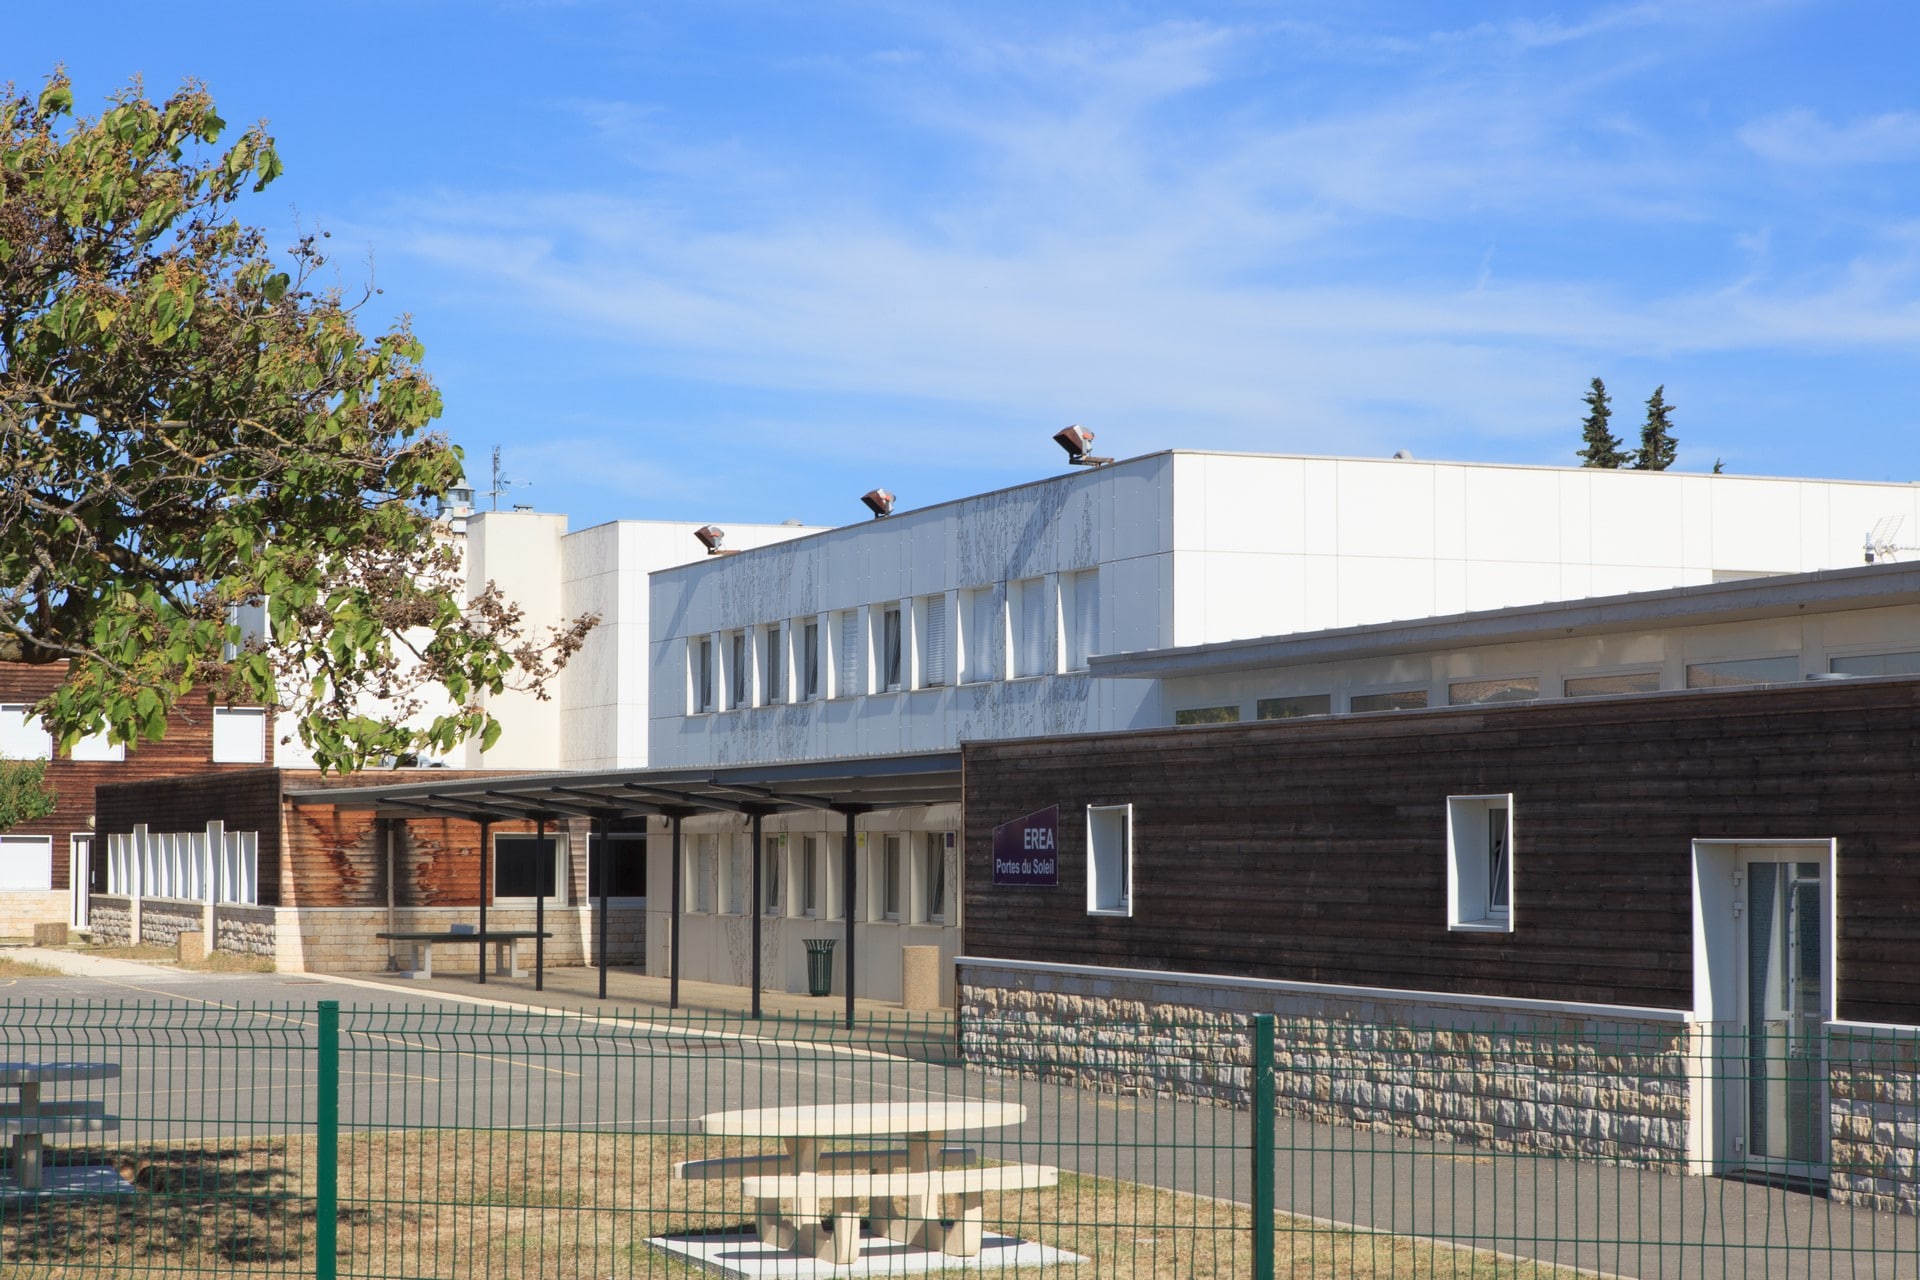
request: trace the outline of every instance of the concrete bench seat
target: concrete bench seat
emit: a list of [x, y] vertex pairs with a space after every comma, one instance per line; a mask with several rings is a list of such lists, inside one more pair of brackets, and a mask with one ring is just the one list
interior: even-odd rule
[[[783, 1200], [795, 1201], [794, 1219], [800, 1223], [792, 1248], [841, 1266], [859, 1259], [860, 1203], [870, 1202], [868, 1216], [875, 1232], [890, 1239], [951, 1256], [969, 1258], [980, 1254], [983, 1231], [983, 1195], [1058, 1185], [1058, 1168], [1041, 1165], [1013, 1164], [996, 1166], [969, 1166], [920, 1171], [785, 1173], [744, 1177], [741, 1184], [745, 1196], [756, 1203], [756, 1216], [763, 1224], [780, 1221], [779, 1204]], [[941, 1211], [942, 1196], [958, 1197], [957, 1211], [949, 1220]], [[826, 1232], [818, 1223], [821, 1207], [831, 1205], [832, 1230]]]
[[474, 931], [453, 929], [442, 931], [391, 931], [375, 933], [375, 939], [409, 944], [414, 962], [413, 976], [423, 979], [432, 978], [432, 949], [437, 944], [493, 944], [495, 948], [495, 973], [516, 978], [525, 976], [520, 964], [518, 944], [522, 940], [553, 937], [552, 932], [490, 930], [484, 934]]
[[[750, 1156], [726, 1157], [677, 1162], [672, 1165], [671, 1177], [676, 1180], [697, 1181], [736, 1181], [751, 1177], [788, 1175], [796, 1172], [790, 1155], [767, 1154]], [[881, 1150], [850, 1150], [822, 1152], [817, 1157], [817, 1172], [846, 1172], [882, 1173], [908, 1170], [910, 1152], [901, 1148]], [[941, 1149], [937, 1157], [943, 1165], [969, 1164], [978, 1158], [971, 1148], [950, 1148]]]

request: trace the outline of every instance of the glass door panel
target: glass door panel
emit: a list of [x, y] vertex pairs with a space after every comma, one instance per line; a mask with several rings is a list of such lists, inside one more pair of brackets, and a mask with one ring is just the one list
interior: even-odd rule
[[1823, 1025], [1825, 1020], [1828, 946], [1821, 863], [1757, 860], [1747, 862], [1742, 997], [1746, 1087], [1745, 1148], [1749, 1167], [1789, 1177], [1811, 1177], [1825, 1161], [1827, 1133]]

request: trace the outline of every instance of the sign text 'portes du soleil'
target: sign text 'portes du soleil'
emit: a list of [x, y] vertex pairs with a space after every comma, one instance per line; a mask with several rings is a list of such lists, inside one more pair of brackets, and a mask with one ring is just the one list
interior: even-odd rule
[[1057, 887], [1059, 882], [1058, 863], [1059, 807], [1056, 805], [995, 827], [993, 831], [993, 885], [998, 886], [1036, 887]]

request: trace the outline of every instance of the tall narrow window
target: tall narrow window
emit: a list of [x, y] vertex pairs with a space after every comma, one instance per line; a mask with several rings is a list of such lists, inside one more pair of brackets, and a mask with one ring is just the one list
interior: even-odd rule
[[1088, 859], [1087, 910], [1090, 914], [1132, 915], [1131, 884], [1132, 874], [1131, 805], [1089, 806], [1087, 810]]
[[1508, 844], [1509, 827], [1507, 810], [1503, 807], [1491, 807], [1488, 811], [1488, 916], [1503, 916], [1508, 910], [1509, 887], [1508, 860], [1509, 855]]
[[902, 688], [902, 622], [901, 611], [897, 606], [884, 609], [882, 616], [882, 642], [881, 647], [882, 685], [888, 692]]
[[763, 675], [764, 703], [773, 704], [781, 701], [783, 694], [784, 655], [782, 651], [783, 628], [776, 624], [763, 629]]
[[926, 832], [922, 838], [922, 875], [926, 905], [925, 920], [934, 923], [946, 923], [946, 832]]
[[819, 853], [820, 837], [813, 835], [802, 836], [800, 879], [800, 900], [803, 915], [816, 918], [819, 914]]
[[1453, 930], [1512, 932], [1512, 903], [1514, 870], [1513, 797], [1510, 793], [1447, 797], [1448, 902], [1448, 927]]
[[702, 636], [698, 641], [697, 664], [696, 709], [700, 712], [711, 712], [714, 708], [714, 665], [713, 644], [710, 636]]
[[920, 686], [925, 687], [938, 687], [947, 683], [947, 602], [944, 594], [925, 597], [919, 633], [920, 665]]
[[835, 696], [852, 696], [860, 691], [859, 671], [863, 660], [858, 610], [848, 610], [841, 613], [840, 646], [838, 666], [839, 680], [834, 692]]
[[818, 698], [820, 685], [820, 623], [816, 619], [807, 621], [802, 630], [802, 670], [800, 676], [803, 700], [811, 700]]
[[1071, 670], [1087, 670], [1089, 656], [1097, 651], [1099, 619], [1099, 587], [1097, 570], [1087, 570], [1071, 576], [1071, 623], [1067, 633], [1067, 667]]
[[781, 836], [767, 836], [763, 838], [762, 861], [762, 872], [763, 908], [766, 913], [776, 915], [784, 914], [785, 894], [784, 879], [782, 875], [784, 844]]
[[903, 860], [902, 837], [890, 834], [883, 837], [883, 851], [881, 872], [883, 913], [885, 919], [898, 921], [901, 917], [902, 882], [904, 871]]
[[750, 678], [748, 665], [747, 636], [745, 632], [736, 631], [730, 635], [730, 652], [728, 706], [735, 709], [748, 705]]
[[1015, 594], [1017, 605], [1017, 659], [1013, 674], [1017, 677], [1030, 677], [1047, 673], [1051, 648], [1048, 642], [1044, 579], [1036, 578], [1018, 582]]
[[992, 587], [984, 587], [968, 593], [968, 610], [965, 616], [965, 669], [961, 678], [968, 682], [987, 681], [993, 679], [993, 638], [999, 619]]

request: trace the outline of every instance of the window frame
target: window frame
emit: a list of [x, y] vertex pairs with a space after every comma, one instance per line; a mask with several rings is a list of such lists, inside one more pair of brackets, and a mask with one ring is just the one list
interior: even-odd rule
[[[1777, 653], [1716, 659], [1687, 660], [1682, 663], [1682, 687], [1689, 690], [1721, 690], [1759, 687], [1764, 685], [1798, 683], [1803, 677], [1803, 660], [1799, 651], [1788, 653]], [[1696, 684], [1692, 680], [1694, 671], [1717, 667], [1724, 667], [1751, 663], [1792, 663], [1792, 673], [1726, 683]]]
[[919, 919], [925, 923], [947, 925], [950, 909], [946, 892], [949, 831], [922, 832], [920, 872], [925, 883], [921, 888]]
[[[1447, 923], [1449, 931], [1507, 933], [1514, 932], [1516, 862], [1514, 792], [1448, 796], [1446, 801]], [[1504, 870], [1503, 894], [1495, 891], [1492, 860], [1496, 834], [1499, 838]]]
[[[1378, 714], [1428, 709], [1433, 706], [1430, 687], [1424, 685], [1406, 685], [1375, 688], [1369, 687], [1356, 692], [1350, 691], [1347, 695], [1347, 714]], [[1406, 707], [1385, 707], [1359, 708], [1354, 705], [1357, 700], [1365, 698], [1389, 698], [1405, 694], [1420, 694], [1422, 701], [1418, 706]]]
[[1133, 805], [1129, 802], [1115, 805], [1088, 805], [1086, 812], [1086, 911], [1087, 915], [1129, 918], [1134, 915], [1134, 828]]
[[996, 586], [987, 585], [959, 593], [963, 606], [955, 611], [961, 615], [962, 642], [958, 647], [960, 670], [956, 680], [957, 684], [977, 684], [990, 682], [995, 679], [994, 648], [994, 631], [997, 624], [1004, 630], [1003, 614], [996, 598]]
[[1095, 646], [1099, 643], [1100, 615], [1099, 570], [1097, 566], [1062, 575], [1062, 579], [1071, 590], [1062, 592], [1063, 597], [1071, 594], [1071, 608], [1062, 607], [1063, 667], [1068, 672], [1084, 672], [1090, 669], [1089, 659], [1096, 651]]
[[1236, 703], [1210, 706], [1176, 708], [1172, 722], [1174, 727], [1199, 727], [1203, 726], [1242, 723], [1241, 707]]
[[802, 625], [802, 677], [797, 683], [800, 693], [800, 701], [815, 701], [821, 698], [821, 630], [820, 617], [816, 615], [806, 620]]
[[599, 897], [596, 886], [595, 873], [599, 861], [612, 851], [611, 847], [615, 842], [640, 841], [642, 850], [639, 866], [641, 890], [640, 894], [625, 894], [609, 891], [608, 904], [631, 905], [644, 905], [649, 898], [646, 892], [647, 860], [649, 833], [642, 831], [614, 831], [607, 834], [608, 849], [601, 849], [602, 837], [597, 833], [587, 833], [587, 865], [586, 896], [589, 903], [598, 903]]
[[[220, 706], [212, 709], [210, 756], [212, 763], [238, 764], [265, 764], [269, 762], [269, 752], [266, 707]], [[258, 726], [258, 757], [250, 755], [244, 758], [222, 754], [222, 737], [220, 726], [223, 720], [230, 725], [240, 720], [251, 720]], [[229, 748], [232, 734], [229, 730]]]
[[759, 852], [761, 859], [761, 888], [762, 892], [761, 913], [766, 916], [781, 917], [788, 915], [788, 900], [791, 895], [784, 864], [787, 845], [785, 833], [767, 832], [762, 834], [762, 846]]
[[0, 754], [15, 760], [51, 760], [53, 752], [52, 737], [39, 719], [31, 714], [31, 702], [0, 702], [0, 716], [11, 717], [18, 715], [18, 728], [7, 732], [17, 732], [20, 750], [7, 746], [4, 738], [0, 738]]
[[[1277, 721], [1332, 714], [1332, 692], [1313, 694], [1278, 695], [1255, 700], [1255, 721]], [[1319, 699], [1325, 703], [1324, 709], [1316, 711], [1305, 711], [1290, 715], [1265, 715], [1266, 709], [1281, 704], [1295, 704], [1309, 701]]]
[[712, 714], [715, 709], [715, 672], [713, 635], [703, 634], [695, 639], [692, 677], [694, 714]]
[[786, 695], [784, 639], [785, 626], [777, 621], [760, 628], [761, 671], [760, 676], [761, 695], [758, 701], [762, 705], [774, 705], [783, 701]]
[[68, 760], [85, 763], [123, 763], [126, 758], [126, 744], [111, 741], [108, 731], [103, 730], [97, 733], [85, 735], [75, 740], [67, 754]]
[[952, 622], [948, 596], [942, 593], [920, 597], [915, 609], [914, 644], [917, 660], [914, 681], [915, 688], [928, 689], [943, 688], [952, 683], [951, 670], [953, 665]]
[[[568, 855], [571, 842], [570, 834], [564, 831], [549, 830], [543, 838], [532, 832], [491, 832], [493, 843], [490, 857], [489, 884], [492, 904], [531, 907], [542, 897], [551, 905], [568, 906], [565, 859]], [[538, 892], [539, 862], [535, 863], [535, 894], [504, 894], [500, 893], [501, 841], [534, 843], [542, 839], [553, 847], [551, 892], [543, 895]]]
[[[50, 892], [53, 888], [54, 854], [54, 836], [50, 834], [23, 833], [16, 830], [0, 834], [0, 892]], [[39, 875], [27, 877], [16, 883], [11, 874], [15, 854], [5, 851], [17, 847], [23, 850], [30, 846], [45, 851], [45, 868], [44, 883]]]
[[798, 877], [802, 890], [799, 903], [801, 917], [818, 919], [822, 913], [822, 897], [820, 879], [820, 850], [823, 837], [815, 833], [803, 833], [800, 838], [800, 867]]
[[[1539, 701], [1542, 696], [1542, 677], [1536, 674], [1502, 676], [1449, 678], [1446, 686], [1447, 706], [1488, 706]], [[1523, 696], [1498, 696], [1476, 699], [1459, 699], [1455, 697], [1456, 690], [1468, 689], [1477, 685], [1491, 685], [1522, 686], [1531, 681], [1531, 692]]]
[[876, 692], [893, 693], [906, 688], [905, 653], [905, 623], [901, 606], [897, 602], [881, 606], [877, 651]]
[[[1661, 690], [1665, 680], [1665, 670], [1658, 666], [1641, 665], [1622, 669], [1584, 670], [1572, 674], [1562, 673], [1560, 695], [1566, 699], [1581, 699], [1603, 697], [1642, 696]], [[1583, 682], [1624, 679], [1651, 676], [1654, 683], [1652, 689], [1615, 690], [1602, 692], [1575, 692], [1571, 686]]]
[[883, 833], [880, 844], [878, 873], [875, 877], [880, 909], [875, 919], [892, 923], [906, 923], [906, 886], [903, 882], [906, 877], [905, 842], [898, 832]]
[[727, 659], [726, 704], [729, 711], [743, 710], [752, 705], [752, 658], [750, 637], [745, 629], [737, 629], [727, 633]]

